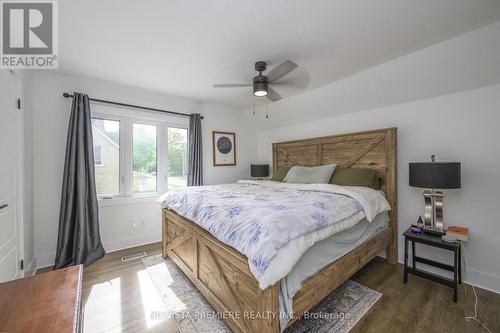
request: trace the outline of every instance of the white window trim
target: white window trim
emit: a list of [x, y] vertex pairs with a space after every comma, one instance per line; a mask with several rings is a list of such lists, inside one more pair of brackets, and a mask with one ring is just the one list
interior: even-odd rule
[[[99, 196], [98, 199], [99, 206], [107, 206], [146, 202], [153, 202], [158, 198], [160, 194], [165, 192], [168, 188], [168, 128], [171, 127], [189, 130], [189, 119], [163, 114], [137, 111], [124, 108], [110, 107], [104, 107], [100, 106], [97, 112], [92, 111], [91, 117], [95, 118], [120, 121], [120, 146], [119, 150], [120, 154], [120, 193], [112, 196]], [[153, 192], [132, 192], [132, 165], [133, 133], [132, 129], [133, 123], [152, 125], [157, 126], [157, 191]]]
[[160, 195], [159, 193], [149, 193], [145, 195], [140, 195], [138, 194], [130, 196], [125, 196], [103, 197], [98, 197], [98, 203], [100, 207], [112, 206], [119, 205], [133, 204], [138, 203], [155, 202]]

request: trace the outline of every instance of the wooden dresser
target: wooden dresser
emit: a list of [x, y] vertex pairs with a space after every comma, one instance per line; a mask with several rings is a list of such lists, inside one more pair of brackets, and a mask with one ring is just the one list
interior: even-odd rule
[[83, 266], [78, 265], [25, 278], [0, 284], [0, 332], [83, 332], [81, 299], [82, 291], [82, 282]]

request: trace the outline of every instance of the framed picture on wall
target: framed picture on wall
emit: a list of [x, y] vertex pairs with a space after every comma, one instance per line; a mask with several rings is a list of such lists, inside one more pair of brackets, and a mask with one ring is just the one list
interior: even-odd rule
[[236, 166], [236, 150], [235, 133], [212, 131], [213, 145], [213, 166]]

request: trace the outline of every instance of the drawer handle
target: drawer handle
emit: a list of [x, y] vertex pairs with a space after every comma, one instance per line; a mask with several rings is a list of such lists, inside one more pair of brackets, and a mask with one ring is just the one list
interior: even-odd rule
[[8, 207], [8, 204], [2, 204], [4, 205], [0, 205], [0, 210], [5, 208]]

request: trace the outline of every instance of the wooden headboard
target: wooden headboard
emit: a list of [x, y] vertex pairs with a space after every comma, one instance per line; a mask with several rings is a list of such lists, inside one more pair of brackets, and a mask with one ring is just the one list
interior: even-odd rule
[[390, 254], [389, 262], [397, 260], [397, 139], [397, 128], [383, 129], [315, 138], [276, 143], [273, 143], [273, 170], [276, 171], [278, 167], [299, 165], [304, 166], [315, 166], [335, 163], [338, 167], [363, 168], [375, 169], [384, 182], [383, 190], [392, 209], [390, 213], [391, 222], [390, 223], [393, 230], [393, 250]]

